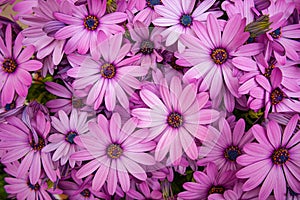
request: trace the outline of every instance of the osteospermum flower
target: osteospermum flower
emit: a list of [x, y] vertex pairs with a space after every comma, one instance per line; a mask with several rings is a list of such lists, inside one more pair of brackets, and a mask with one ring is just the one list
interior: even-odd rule
[[27, 97], [28, 89], [32, 82], [32, 78], [29, 71], [39, 70], [42, 66], [42, 62], [35, 60], [29, 60], [33, 54], [35, 49], [31, 44], [24, 49], [22, 49], [22, 42], [23, 38], [22, 34], [18, 34], [17, 38], [15, 40], [12, 48], [12, 31], [11, 26], [12, 25], [8, 24], [5, 34], [5, 42], [0, 37], [0, 61], [1, 65], [0, 72], [0, 78], [1, 106], [12, 103], [16, 92], [20, 97]]
[[[233, 62], [235, 58], [239, 58], [243, 60], [244, 64], [251, 60], [250, 56], [258, 54], [263, 49], [263, 45], [258, 43], [243, 45], [249, 37], [249, 32], [244, 32], [245, 24], [245, 19], [242, 19], [239, 14], [230, 19], [226, 24], [222, 32], [217, 20], [214, 15], [209, 14], [206, 26], [202, 23], [195, 21], [194, 28], [197, 37], [182, 34], [181, 39], [184, 45], [188, 47], [182, 54], [178, 54], [179, 59], [177, 60], [177, 64], [184, 66], [194, 66], [184, 74], [184, 79], [188, 81], [192, 81], [195, 79], [203, 78], [200, 88], [201, 92], [209, 89], [211, 98], [214, 99], [220, 95], [224, 95], [220, 92], [223, 86], [227, 89], [225, 95], [230, 96], [239, 97], [238, 90], [238, 79], [233, 71], [235, 67]], [[225, 105], [227, 109], [232, 111], [233, 107], [231, 101], [225, 101]]]
[[58, 113], [59, 118], [52, 117], [52, 127], [57, 131], [50, 135], [48, 139], [49, 143], [42, 150], [42, 152], [50, 152], [54, 151], [52, 158], [53, 161], [59, 161], [62, 166], [69, 162], [69, 165], [73, 168], [75, 165], [75, 160], [70, 159], [70, 155], [79, 150], [79, 145], [78, 147], [74, 139], [80, 135], [87, 133], [88, 129], [87, 122], [87, 112], [79, 112], [75, 109], [73, 109], [69, 118], [64, 111], [60, 110]]
[[208, 13], [212, 13], [218, 17], [224, 14], [220, 11], [206, 11], [214, 4], [215, 0], [208, 0], [204, 1], [193, 11], [195, 4], [196, 0], [185, 1], [187, 0], [162, 0], [163, 5], [156, 5], [154, 8], [156, 13], [160, 14], [162, 16], [155, 19], [152, 23], [157, 26], [168, 27], [162, 34], [166, 39], [166, 45], [169, 46], [175, 43], [179, 39], [180, 34], [185, 33], [192, 35], [194, 28], [194, 22], [206, 21]]
[[194, 139], [195, 137], [201, 140], [205, 138], [207, 131], [206, 125], [211, 123], [217, 120], [220, 113], [212, 109], [203, 109], [209, 99], [208, 94], [204, 92], [197, 94], [196, 87], [195, 85], [191, 84], [183, 88], [181, 81], [178, 77], [174, 76], [169, 87], [165, 79], [162, 80], [159, 89], [160, 96], [158, 96], [148, 89], [142, 89], [140, 93], [141, 99], [149, 108], [137, 108], [132, 110], [132, 115], [139, 119], [138, 127], [146, 128], [150, 128], [150, 138], [155, 138], [160, 136], [156, 149], [155, 154], [156, 161], [160, 161], [169, 153], [170, 158], [172, 163], [179, 161], [184, 151], [190, 159], [196, 159], [198, 156], [198, 150]]
[[161, 5], [162, 3], [162, 1], [160, 0], [137, 0], [137, 4], [138, 3], [143, 5], [138, 5], [135, 7], [140, 7], [142, 10], [139, 11], [139, 13], [137, 13], [133, 19], [133, 22], [140, 21], [144, 23], [145, 25], [149, 26], [153, 20], [160, 16], [158, 13], [156, 13], [154, 9], [157, 5]]
[[93, 122], [89, 123], [89, 127], [90, 133], [86, 135], [81, 135], [79, 138], [82, 144], [80, 145], [86, 149], [75, 153], [71, 157], [72, 159], [80, 161], [90, 161], [81, 167], [78, 171], [76, 175], [79, 179], [85, 177], [95, 172], [92, 183], [92, 188], [96, 191], [100, 190], [104, 183], [107, 182], [107, 188], [110, 195], [114, 194], [116, 192], [117, 184], [120, 183], [122, 190], [126, 193], [130, 188], [130, 183], [129, 174], [142, 181], [146, 180], [147, 176], [145, 171], [141, 165], [152, 165], [156, 163], [154, 159], [150, 154], [146, 153], [155, 147], [155, 142], [147, 140], [149, 133], [147, 129], [142, 129], [134, 132], [136, 124], [133, 118], [130, 119], [121, 127], [121, 119], [119, 113], [114, 113], [109, 121], [102, 115], [98, 116], [97, 123]]
[[253, 134], [257, 142], [248, 144], [244, 147], [245, 154], [238, 157], [236, 162], [245, 167], [238, 171], [236, 175], [239, 178], [247, 179], [242, 188], [245, 191], [249, 191], [262, 184], [259, 193], [259, 199], [266, 199], [273, 190], [276, 199], [285, 199], [288, 186], [296, 193], [300, 193], [300, 174], [299, 169], [300, 165], [299, 160], [300, 138], [300, 131], [294, 132], [299, 119], [298, 113], [292, 118], [283, 131], [279, 125], [274, 121], [269, 121], [265, 128], [259, 125], [254, 125], [252, 129]]
[[100, 55], [99, 54], [97, 47], [98, 42], [102, 40], [103, 38], [100, 33], [101, 32], [108, 36], [119, 32], [124, 32], [124, 28], [116, 24], [123, 22], [127, 19], [127, 15], [125, 13], [117, 12], [105, 14], [106, 8], [106, 0], [88, 0], [88, 10], [85, 5], [76, 6], [71, 4], [72, 9], [72, 13], [64, 13], [56, 12], [53, 14], [56, 19], [67, 24], [68, 25], [58, 30], [55, 34], [55, 38], [61, 40], [65, 39], [70, 38], [67, 42], [64, 48], [66, 54], [70, 54], [77, 49], [79, 54], [86, 54], [89, 50], [94, 59], [98, 59]]
[[106, 108], [110, 111], [114, 110], [116, 103], [116, 98], [125, 109], [129, 109], [129, 101], [126, 92], [129, 96], [135, 91], [132, 89], [140, 89], [141, 83], [135, 78], [145, 75], [148, 71], [147, 69], [140, 66], [132, 65], [132, 63], [136, 61], [141, 57], [135, 56], [128, 58], [124, 58], [130, 50], [131, 45], [129, 44], [122, 45], [123, 38], [121, 34], [118, 34], [106, 40], [99, 46], [101, 53], [103, 57], [100, 60], [96, 61], [86, 56], [81, 56], [73, 54], [68, 57], [69, 61], [74, 64], [74, 67], [68, 71], [68, 75], [76, 79], [73, 83], [74, 89], [79, 90], [86, 88], [88, 86], [92, 86], [88, 94], [86, 103], [89, 105], [93, 105], [94, 109], [98, 109], [104, 98]]
[[[228, 123], [226, 119], [219, 120], [219, 125], [221, 134], [218, 140], [214, 145], [213, 149], [203, 158], [199, 159], [197, 163], [199, 165], [205, 165], [209, 162], [214, 162], [217, 166], [222, 172], [230, 170], [236, 171], [240, 166], [236, 163], [236, 159], [244, 152], [242, 150], [245, 144], [249, 143], [254, 139], [251, 132], [245, 132], [245, 121], [242, 119], [238, 120], [234, 127], [232, 132]], [[203, 144], [205, 146], [205, 140]], [[201, 152], [200, 155], [201, 157]]]
[[233, 188], [233, 186], [236, 180], [236, 178], [233, 171], [227, 171], [222, 173], [218, 171], [217, 166], [213, 163], [209, 163], [206, 168], [205, 172], [198, 171], [194, 172], [193, 176], [195, 181], [196, 182], [187, 182], [183, 184], [183, 188], [188, 191], [186, 191], [179, 193], [178, 196], [183, 199], [207, 199], [212, 194], [218, 193], [222, 194], [226, 191]]

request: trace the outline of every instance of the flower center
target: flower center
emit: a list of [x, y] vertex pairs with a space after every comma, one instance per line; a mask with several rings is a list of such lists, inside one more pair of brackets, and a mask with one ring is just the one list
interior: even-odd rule
[[281, 89], [277, 88], [273, 90], [270, 96], [272, 105], [276, 105], [280, 103], [285, 97], [285, 95]]
[[107, 154], [110, 158], [115, 159], [120, 158], [121, 154], [122, 156], [123, 151], [121, 147], [119, 147], [121, 146], [116, 144], [112, 144], [108, 146], [107, 150]]
[[216, 193], [221, 194], [223, 194], [225, 192], [225, 188], [222, 186], [215, 186], [213, 185], [210, 189], [208, 193], [209, 195], [212, 194]]
[[216, 64], [221, 64], [225, 63], [228, 57], [227, 51], [225, 49], [221, 48], [217, 48], [213, 50], [211, 54], [211, 57]]
[[235, 146], [231, 146], [226, 149], [225, 150], [224, 154], [225, 158], [226, 158], [231, 161], [236, 161], [236, 158], [242, 154], [240, 149], [238, 148], [240, 147]]
[[154, 48], [154, 44], [153, 42], [148, 40], [145, 40], [141, 43], [140, 48], [140, 53], [141, 51], [144, 55], [148, 55], [153, 53]]
[[91, 193], [88, 189], [86, 189], [84, 190], [80, 193], [83, 197], [89, 198], [91, 194]]
[[281, 147], [275, 150], [274, 151], [271, 158], [273, 163], [277, 165], [281, 165], [285, 163], [289, 160], [289, 154], [287, 149]]
[[78, 135], [75, 131], [71, 131], [69, 132], [68, 132], [65, 138], [65, 140], [71, 144], [74, 144], [74, 138]]
[[103, 78], [105, 78], [110, 79], [114, 77], [116, 73], [116, 69], [114, 65], [106, 63], [107, 64], [102, 65], [101, 68], [101, 74]]
[[12, 73], [16, 70], [17, 66], [17, 64], [13, 59], [7, 58], [6, 58], [3, 63], [2, 66], [3, 70], [8, 73]]
[[273, 64], [271, 65], [267, 68], [266, 69], [264, 75], [265, 77], [270, 78], [271, 76], [272, 71], [275, 67], [275, 65]]
[[176, 112], [172, 112], [172, 114], [171, 112], [167, 118], [167, 121], [168, 125], [174, 128], [179, 128], [183, 123], [183, 119], [182, 115]]
[[277, 39], [281, 37], [282, 32], [281, 31], [281, 27], [278, 28], [269, 34], [273, 37], [271, 38]]
[[255, 37], [251, 37], [251, 36], [247, 39], [246, 44], [254, 43], [255, 41]]
[[75, 108], [83, 108], [84, 104], [83, 100], [82, 99], [73, 97], [72, 100], [72, 106]]
[[191, 16], [187, 14], [185, 14], [181, 16], [180, 21], [183, 26], [188, 27], [191, 25], [193, 20]]
[[98, 26], [99, 25], [99, 21], [97, 17], [92, 15], [87, 16], [84, 20], [84, 24], [85, 28], [91, 31], [95, 30]]
[[30, 189], [36, 191], [40, 189], [40, 186], [37, 182], [35, 185], [31, 184], [28, 180], [27, 184]]
[[16, 108], [16, 103], [13, 101], [12, 103], [8, 104], [5, 105], [5, 111], [8, 111], [13, 109]]
[[147, 6], [153, 9], [155, 7], [153, 6], [160, 5], [162, 4], [161, 0], [146, 0], [146, 2]]
[[30, 144], [33, 149], [33, 150], [38, 151], [43, 150], [41, 149], [45, 146], [45, 142], [44, 139], [43, 139], [39, 137], [38, 140], [38, 141], [37, 145], [33, 139], [31, 143], [30, 141]]

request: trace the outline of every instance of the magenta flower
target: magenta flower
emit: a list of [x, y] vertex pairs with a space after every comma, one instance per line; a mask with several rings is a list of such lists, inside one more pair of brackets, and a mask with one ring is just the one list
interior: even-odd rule
[[62, 28], [55, 33], [55, 38], [61, 40], [65, 39], [70, 38], [67, 42], [64, 48], [67, 55], [73, 52], [77, 49], [79, 54], [86, 54], [90, 50], [91, 55], [94, 59], [98, 59], [100, 55], [96, 45], [102, 40], [101, 32], [108, 36], [117, 33], [124, 32], [124, 28], [116, 24], [123, 22], [127, 19], [127, 15], [125, 13], [117, 12], [105, 14], [106, 8], [106, 0], [88, 0], [88, 8], [84, 5], [77, 6], [73, 5], [70, 5], [72, 9], [72, 13], [64, 13], [56, 12], [53, 14], [56, 19], [69, 25]]
[[[0, 125], [0, 149], [3, 149], [7, 151], [2, 157], [1, 162], [5, 164], [15, 161], [22, 158], [21, 164], [17, 172], [17, 177], [22, 177], [29, 172], [29, 179], [31, 183], [36, 184], [44, 170], [48, 177], [52, 182], [56, 181], [56, 172], [54, 168], [53, 163], [49, 154], [41, 151], [47, 143], [47, 138], [51, 127], [50, 122], [45, 119], [45, 115], [40, 111], [38, 111], [35, 117], [36, 122], [32, 123], [32, 130], [24, 124], [19, 118], [12, 116], [7, 119], [8, 124], [2, 123]], [[35, 134], [31, 131], [34, 130]]]
[[196, 86], [192, 84], [182, 88], [181, 80], [176, 76], [171, 80], [170, 87], [164, 78], [159, 86], [159, 92], [162, 100], [149, 89], [142, 89], [140, 93], [141, 98], [143, 101], [149, 108], [137, 108], [132, 110], [132, 115], [139, 119], [138, 127], [145, 128], [150, 128], [150, 133], [149, 137], [152, 139], [158, 137], [159, 141], [155, 151], [155, 159], [160, 162], [169, 152], [171, 163], [179, 163], [183, 152], [186, 153], [189, 158], [194, 159], [198, 158], [198, 150], [194, 139], [195, 137], [203, 141], [208, 130], [207, 129], [206, 125], [211, 123], [217, 120], [220, 113], [212, 109], [202, 109], [207, 103], [209, 98], [207, 93], [204, 92], [197, 95]]
[[18, 34], [18, 35], [14, 42], [14, 46], [12, 48], [12, 31], [10, 23], [6, 28], [5, 37], [5, 43], [0, 37], [0, 64], [1, 62], [0, 76], [1, 82], [0, 80], [1, 104], [3, 106], [12, 103], [16, 92], [20, 97], [27, 97], [28, 89], [32, 81], [32, 77], [28, 71], [38, 70], [42, 67], [42, 63], [36, 60], [29, 60], [33, 54], [35, 49], [32, 45], [27, 46], [26, 48], [22, 50], [22, 42], [23, 38], [22, 34]]
[[[245, 144], [249, 143], [254, 139], [251, 132], [245, 132], [245, 121], [242, 119], [238, 120], [234, 127], [233, 131], [232, 131], [226, 119], [222, 119], [219, 123], [221, 134], [217, 142], [211, 151], [205, 157], [200, 159], [197, 163], [198, 165], [205, 166], [209, 162], [214, 162], [220, 170], [222, 172], [231, 170], [234, 171], [241, 167], [236, 163], [236, 159], [243, 154], [242, 150]], [[212, 141], [207, 141], [209, 145]], [[203, 145], [206, 145], [205, 140]], [[200, 155], [201, 157], [201, 152]]]
[[[225, 95], [224, 99], [230, 99], [230, 96], [239, 97], [238, 90], [239, 85], [235, 70], [235, 66], [233, 62], [235, 58], [242, 59], [245, 64], [252, 59], [249, 57], [255, 55], [263, 50], [263, 45], [258, 43], [243, 45], [249, 37], [249, 32], [244, 32], [245, 24], [245, 19], [241, 19], [240, 15], [236, 15], [227, 22], [221, 35], [221, 29], [217, 20], [214, 15], [209, 14], [206, 26], [199, 22], [195, 22], [194, 28], [197, 38], [189, 35], [182, 35], [181, 39], [184, 45], [188, 47], [182, 54], [178, 54], [179, 59], [177, 60], [177, 64], [183, 66], [194, 66], [184, 74], [184, 79], [188, 81], [195, 79], [203, 78], [199, 90], [204, 91], [209, 89], [211, 98], [215, 99], [219, 96], [223, 96], [222, 88], [225, 87]], [[228, 111], [232, 111], [234, 107], [234, 101], [225, 101], [225, 105]], [[232, 27], [236, 27], [233, 30]]]
[[62, 166], [69, 162], [70, 167], [74, 168], [75, 164], [74, 160], [70, 159], [71, 154], [80, 150], [75, 141], [75, 138], [83, 134], [87, 134], [88, 128], [87, 113], [83, 112], [79, 112], [75, 109], [73, 109], [69, 118], [64, 111], [60, 110], [58, 113], [59, 118], [52, 117], [52, 126], [56, 131], [48, 137], [48, 143], [42, 150], [42, 152], [50, 152], [54, 151], [52, 158], [53, 161], [59, 161]]
[[273, 189], [276, 200], [277, 199], [285, 199], [287, 191], [287, 187], [290, 187], [295, 193], [300, 193], [300, 174], [299, 169], [300, 165], [299, 160], [300, 138], [300, 131], [294, 132], [299, 119], [299, 115], [294, 115], [283, 131], [279, 125], [274, 121], [269, 121], [265, 128], [259, 125], [254, 125], [252, 129], [253, 134], [257, 142], [248, 144], [243, 149], [245, 153], [237, 158], [237, 163], [245, 167], [238, 171], [236, 175], [238, 178], [247, 179], [242, 188], [245, 191], [249, 191], [255, 188], [261, 184], [259, 195], [259, 199], [267, 199]]
[[184, 0], [162, 0], [163, 5], [158, 5], [154, 7], [156, 13], [160, 14], [162, 16], [155, 19], [152, 23], [157, 26], [165, 27], [169, 27], [162, 34], [165, 39], [166, 37], [166, 45], [169, 46], [173, 44], [178, 40], [180, 35], [184, 33], [191, 35], [193, 35], [193, 33], [195, 22], [206, 21], [208, 14], [213, 14], [219, 17], [223, 14], [222, 11], [211, 11], [205, 12], [214, 4], [215, 0], [209, 0], [203, 1], [194, 11], [195, 1], [197, 0], [192, 0], [188, 1]]
[[122, 41], [123, 39], [121, 34], [113, 36], [99, 45], [101, 53], [103, 57], [100, 60], [96, 61], [87, 56], [82, 56], [74, 54], [69, 55], [68, 59], [73, 63], [74, 67], [68, 71], [68, 75], [76, 79], [73, 83], [74, 90], [80, 90], [84, 89], [88, 86], [92, 86], [88, 94], [86, 103], [89, 105], [93, 105], [94, 109], [98, 109], [104, 98], [106, 108], [110, 111], [114, 110], [117, 98], [119, 102], [125, 109], [129, 109], [129, 101], [126, 93], [130, 96], [134, 91], [134, 89], [140, 89], [141, 83], [135, 78], [145, 75], [148, 71], [147, 69], [140, 66], [133, 66], [132, 63], [136, 61], [141, 57], [135, 56], [128, 58], [124, 58], [130, 50], [131, 45], [129, 44], [122, 45]]
[[78, 171], [76, 175], [79, 179], [85, 177], [96, 171], [95, 175], [92, 182], [92, 189], [96, 191], [100, 190], [104, 183], [107, 182], [107, 188], [110, 195], [114, 194], [116, 192], [117, 184], [120, 183], [122, 190], [126, 193], [130, 188], [130, 183], [129, 174], [142, 181], [146, 180], [147, 176], [145, 170], [141, 165], [151, 165], [155, 164], [154, 158], [149, 154], [147, 152], [155, 148], [155, 143], [151, 141], [147, 138], [149, 133], [147, 129], [142, 129], [134, 132], [136, 124], [133, 118], [130, 119], [121, 127], [121, 119], [119, 113], [114, 113], [109, 121], [102, 115], [98, 115], [98, 123], [93, 122], [89, 123], [89, 134], [84, 135], [80, 135], [79, 139], [75, 138], [75, 143], [78, 139], [82, 144], [80, 145], [86, 149], [75, 153], [71, 157], [72, 159], [80, 161], [90, 161], [81, 167]]
[[209, 198], [210, 195], [216, 193], [223, 193], [228, 190], [233, 188], [235, 181], [237, 180], [235, 176], [233, 171], [219, 172], [218, 173], [217, 166], [213, 163], [209, 163], [206, 168], [205, 172], [198, 171], [194, 172], [193, 176], [195, 181], [196, 182], [187, 182], [183, 184], [183, 188], [188, 191], [186, 191], [179, 193], [178, 196], [183, 199], [205, 199]]

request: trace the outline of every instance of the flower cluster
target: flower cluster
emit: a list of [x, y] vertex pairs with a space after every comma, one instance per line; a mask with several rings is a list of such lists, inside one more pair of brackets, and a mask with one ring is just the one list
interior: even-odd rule
[[6, 174], [4, 188], [9, 198], [34, 200], [69, 199], [194, 199], [198, 200], [281, 199], [300, 199], [300, 193], [300, 34], [300, 0], [203, 0], [26, 0], [20, 1], [2, 0], [0, 4], [0, 165]]

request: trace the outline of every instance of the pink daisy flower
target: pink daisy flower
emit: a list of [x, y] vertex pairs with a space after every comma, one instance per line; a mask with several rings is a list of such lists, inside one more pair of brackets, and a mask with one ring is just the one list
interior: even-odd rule
[[140, 66], [133, 66], [132, 63], [136, 61], [141, 57], [135, 56], [128, 58], [124, 58], [130, 50], [131, 46], [130, 44], [124, 44], [122, 47], [122, 41], [123, 39], [122, 34], [118, 34], [113, 36], [99, 45], [101, 53], [103, 57], [100, 60], [96, 61], [87, 56], [83, 56], [72, 54], [68, 58], [74, 67], [68, 71], [68, 75], [75, 78], [73, 84], [74, 90], [80, 90], [90, 86], [92, 86], [88, 94], [86, 103], [89, 105], [93, 105], [95, 110], [98, 109], [104, 98], [106, 108], [110, 111], [114, 110], [116, 103], [117, 98], [119, 102], [126, 110], [129, 108], [129, 101], [126, 93], [129, 95], [133, 94], [134, 89], [140, 89], [141, 83], [135, 78], [145, 75], [148, 71], [147, 69]]
[[[214, 15], [208, 15], [207, 25], [195, 21], [194, 28], [197, 38], [189, 35], [182, 35], [181, 39], [184, 45], [188, 47], [182, 54], [178, 54], [179, 59], [177, 60], [177, 64], [184, 66], [194, 66], [184, 74], [184, 79], [191, 82], [195, 79], [203, 78], [203, 79], [200, 85], [200, 91], [210, 90], [210, 96], [214, 101], [219, 95], [223, 96], [222, 87], [226, 87], [225, 100], [229, 96], [239, 97], [238, 90], [239, 85], [236, 69], [233, 62], [235, 58], [242, 59], [245, 65], [251, 58], [249, 57], [255, 55], [263, 50], [263, 45], [258, 43], [243, 45], [249, 37], [249, 32], [244, 32], [245, 24], [245, 19], [242, 19], [239, 14], [230, 19], [226, 24], [223, 31], [221, 31], [218, 21]], [[235, 101], [225, 101], [225, 105], [228, 111], [232, 111], [234, 107], [232, 104]]]
[[75, 138], [83, 134], [86, 134], [88, 131], [87, 113], [83, 112], [79, 112], [75, 109], [73, 109], [69, 118], [64, 111], [60, 110], [58, 113], [59, 118], [51, 117], [52, 121], [52, 126], [56, 131], [48, 137], [48, 143], [42, 150], [42, 152], [54, 152], [52, 158], [53, 161], [59, 161], [62, 166], [69, 162], [70, 167], [74, 168], [75, 164], [74, 160], [70, 159], [71, 154], [80, 150], [75, 141]]
[[242, 188], [245, 191], [249, 191], [255, 188], [261, 184], [259, 195], [259, 199], [267, 199], [273, 189], [276, 200], [277, 199], [285, 199], [287, 191], [287, 187], [290, 187], [295, 193], [300, 193], [300, 174], [299, 169], [300, 165], [299, 160], [300, 138], [300, 131], [294, 132], [299, 119], [298, 113], [292, 118], [283, 131], [279, 124], [274, 121], [269, 121], [265, 128], [259, 125], [254, 125], [252, 129], [253, 134], [257, 142], [248, 144], [243, 149], [245, 153], [237, 158], [237, 163], [245, 167], [238, 171], [236, 175], [238, 178], [247, 179]]
[[88, 8], [84, 5], [79, 6], [71, 5], [72, 9], [72, 13], [64, 13], [56, 12], [53, 14], [56, 19], [68, 25], [58, 30], [55, 34], [55, 38], [61, 40], [65, 39], [70, 38], [67, 42], [64, 48], [67, 55], [73, 52], [77, 49], [79, 54], [86, 54], [90, 50], [91, 55], [94, 59], [98, 59], [100, 55], [97, 48], [97, 43], [104, 38], [102, 38], [101, 32], [108, 36], [117, 33], [124, 32], [124, 28], [116, 24], [123, 22], [127, 19], [127, 15], [125, 13], [117, 12], [105, 14], [106, 8], [106, 0], [88, 0]]
[[137, 21], [143, 22], [146, 26], [149, 26], [152, 22], [152, 21], [160, 16], [158, 13], [156, 13], [154, 8], [158, 5], [162, 5], [162, 1], [160, 0], [137, 0], [138, 4], [139, 3], [144, 5], [140, 6], [139, 5], [136, 7], [143, 7], [142, 10], [141, 10], [137, 13], [133, 19], [134, 24]]
[[156, 13], [162, 16], [157, 18], [152, 22], [155, 26], [169, 27], [162, 34], [165, 39], [166, 37], [166, 45], [169, 46], [175, 43], [179, 38], [182, 33], [186, 33], [190, 35], [193, 35], [194, 26], [195, 22], [206, 21], [207, 15], [211, 13], [217, 17], [219, 17], [224, 13], [221, 11], [211, 11], [205, 12], [214, 4], [215, 0], [208, 0], [204, 1], [198, 6], [193, 11], [195, 4], [196, 0], [188, 0], [190, 1], [182, 0], [162, 0], [163, 5], [158, 5], [154, 7]]
[[12, 31], [11, 26], [12, 25], [8, 24], [5, 34], [5, 43], [0, 37], [0, 61], [1, 65], [0, 72], [0, 85], [1, 105], [4, 106], [12, 102], [16, 93], [22, 97], [27, 97], [28, 89], [32, 81], [32, 77], [28, 71], [33, 71], [38, 70], [42, 68], [42, 62], [35, 60], [29, 60], [32, 56], [35, 50], [33, 46], [31, 45], [22, 50], [22, 43], [23, 37], [20, 33], [14, 41], [14, 45], [12, 48]]
[[[56, 181], [56, 172], [54, 168], [53, 163], [49, 154], [41, 151], [47, 143], [47, 138], [51, 127], [50, 122], [45, 119], [45, 115], [39, 110], [35, 116], [36, 124], [33, 123], [31, 128], [27, 127], [24, 122], [17, 118], [13, 116], [7, 118], [7, 124], [1, 123], [0, 126], [0, 148], [7, 151], [2, 157], [1, 162], [5, 164], [5, 163], [9, 163], [17, 160], [22, 159], [20, 166], [17, 172], [17, 177], [22, 177], [29, 172], [29, 177], [30, 183], [35, 184], [37, 183], [42, 173], [45, 172], [49, 179], [54, 182]], [[36, 135], [36, 141], [33, 132], [30, 128], [33, 129]]]
[[138, 127], [143, 128], [150, 128], [150, 133], [149, 137], [152, 139], [159, 136], [159, 140], [155, 152], [155, 159], [160, 162], [169, 153], [171, 163], [179, 164], [183, 152], [187, 154], [188, 157], [194, 160], [198, 157], [198, 150], [194, 139], [195, 137], [203, 141], [208, 130], [206, 125], [216, 121], [219, 117], [219, 112], [212, 109], [202, 109], [207, 104], [209, 97], [205, 92], [197, 94], [197, 90], [195, 84], [190, 84], [183, 88], [181, 81], [178, 77], [174, 76], [169, 87], [165, 79], [162, 80], [159, 86], [159, 96], [148, 89], [142, 89], [140, 93], [141, 99], [149, 108], [139, 108], [133, 109], [131, 114], [135, 117], [139, 119]]
[[[226, 119], [223, 119], [219, 121], [219, 125], [221, 134], [217, 142], [215, 143], [213, 149], [205, 157], [200, 159], [197, 163], [198, 165], [205, 166], [209, 162], [214, 162], [220, 170], [222, 172], [230, 170], [234, 171], [241, 167], [236, 163], [236, 159], [243, 154], [242, 150], [245, 144], [249, 143], [254, 139], [251, 132], [245, 132], [245, 121], [242, 119], [238, 120], [234, 127], [232, 131]], [[206, 145], [204, 140], [203, 145]]]
[[102, 115], [98, 115], [97, 123], [93, 122], [89, 123], [90, 134], [82, 135], [77, 139], [76, 137], [75, 140], [80, 140], [81, 146], [86, 149], [75, 153], [71, 157], [72, 159], [80, 161], [90, 161], [81, 167], [78, 171], [76, 175], [79, 179], [85, 177], [95, 172], [95, 175], [92, 181], [92, 190], [99, 191], [106, 181], [107, 183], [107, 188], [110, 195], [112, 195], [116, 192], [117, 184], [120, 183], [122, 190], [126, 193], [130, 188], [130, 181], [129, 174], [142, 181], [146, 180], [147, 176], [145, 171], [142, 165], [154, 165], [156, 160], [149, 154], [147, 152], [155, 148], [155, 142], [151, 141], [147, 138], [149, 134], [148, 129], [141, 129], [134, 132], [136, 125], [135, 120], [132, 118], [127, 121], [122, 127], [121, 122], [121, 118], [118, 113], [114, 113], [109, 121]]
[[194, 172], [193, 176], [195, 181], [196, 182], [187, 182], [183, 184], [183, 188], [188, 191], [180, 192], [177, 196], [183, 199], [209, 199], [209, 196], [216, 193], [223, 193], [230, 189], [232, 189], [237, 179], [236, 178], [233, 171], [219, 172], [218, 171], [217, 166], [213, 163], [209, 163], [206, 168], [205, 172], [198, 171]]

